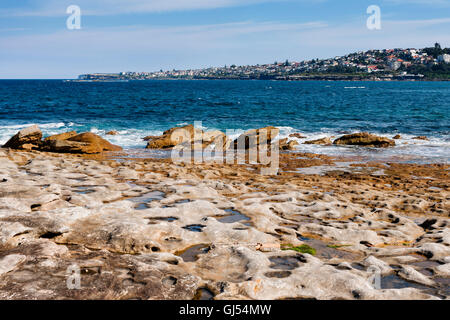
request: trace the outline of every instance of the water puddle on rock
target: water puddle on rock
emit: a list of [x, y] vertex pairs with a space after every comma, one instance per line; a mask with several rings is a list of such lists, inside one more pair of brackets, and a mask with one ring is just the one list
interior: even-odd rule
[[97, 190], [93, 189], [93, 186], [77, 186], [79, 187], [75, 187], [74, 193], [81, 194], [90, 194], [95, 192]]
[[144, 210], [149, 208], [148, 204], [153, 201], [161, 200], [165, 197], [165, 193], [160, 191], [151, 191], [151, 192], [143, 194], [143, 195], [136, 197], [129, 198], [128, 200], [138, 204], [135, 207], [136, 210]]
[[361, 258], [361, 255], [357, 253], [345, 251], [345, 246], [338, 246], [334, 247], [320, 240], [316, 239], [309, 238], [298, 235], [297, 238], [316, 250], [316, 256], [317, 258], [329, 260], [334, 258], [343, 259], [349, 261], [353, 261]]
[[163, 221], [168, 222], [170, 223], [175, 221], [179, 219], [176, 217], [152, 217], [147, 219], [151, 220], [150, 221], [149, 224], [157, 224], [159, 222]]
[[290, 271], [288, 270], [293, 270], [299, 267], [300, 263], [306, 261], [302, 261], [301, 257], [289, 256], [275, 256], [268, 259], [273, 263], [270, 266], [270, 268], [280, 270], [285, 270]]
[[177, 255], [181, 257], [185, 262], [194, 262], [199, 259], [199, 255], [208, 253], [211, 249], [209, 244], [198, 244], [200, 245], [195, 245], [188, 248], [182, 251], [174, 253]]
[[[419, 290], [424, 293], [439, 297], [440, 298], [445, 298], [450, 296], [450, 278], [430, 277], [436, 284], [436, 286], [432, 287], [421, 284], [415, 282], [409, 281], [401, 277], [396, 273], [380, 277], [382, 278], [380, 283], [381, 289], [395, 289], [414, 288]], [[414, 265], [427, 268], [436, 264], [432, 261], [422, 261], [412, 264]], [[356, 269], [363, 271], [367, 271], [367, 268], [358, 263], [353, 263], [352, 266]], [[421, 272], [429, 277], [430, 273]]]
[[212, 300], [214, 299], [214, 295], [209, 289], [205, 288], [199, 288], [196, 292], [194, 297], [193, 300], [198, 300], [202, 301]]
[[436, 277], [432, 279], [437, 283], [438, 287], [437, 293], [445, 297], [450, 297], [450, 278]]
[[180, 199], [182, 200], [177, 200], [170, 204], [168, 204], [161, 207], [164, 208], [170, 208], [174, 207], [179, 204], [189, 203], [193, 201], [194, 200], [188, 199]]
[[200, 232], [204, 231], [202, 229], [206, 227], [205, 225], [199, 225], [196, 224], [192, 225], [185, 226], [182, 228], [190, 231], [193, 232]]
[[[250, 221], [251, 219], [247, 216], [243, 214], [238, 211], [231, 209], [226, 209], [225, 212], [230, 213], [227, 215], [216, 219], [220, 222], [228, 224], [238, 222], [246, 221]], [[245, 222], [247, 223], [242, 223], [247, 226], [251, 226], [253, 224], [250, 222]]]
[[438, 295], [437, 290], [434, 288], [429, 287], [413, 282], [408, 281], [395, 274], [385, 276], [381, 277], [381, 289], [396, 289], [411, 288], [415, 288], [425, 293], [431, 294], [434, 295]]
[[291, 272], [289, 271], [273, 271], [269, 272], [267, 272], [263, 275], [266, 277], [271, 278], [286, 278], [290, 276], [291, 274]]
[[423, 261], [422, 261], [411, 263], [411, 265], [418, 267], [418, 271], [425, 275], [429, 277], [432, 276], [433, 276], [433, 268], [440, 265], [439, 263], [435, 261], [425, 260]]
[[192, 202], [192, 200], [188, 199], [181, 199], [183, 200], [178, 200], [173, 203], [174, 204], [180, 204]]

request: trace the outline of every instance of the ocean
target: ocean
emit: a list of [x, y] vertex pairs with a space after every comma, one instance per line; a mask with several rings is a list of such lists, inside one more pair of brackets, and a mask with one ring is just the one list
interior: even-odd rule
[[[46, 136], [72, 130], [80, 132], [88, 131], [101, 135], [113, 143], [122, 146], [131, 153], [140, 154], [155, 152], [144, 150], [146, 143], [142, 138], [149, 135], [158, 135], [169, 128], [201, 121], [203, 130], [235, 130], [232, 136], [236, 137], [245, 130], [273, 125], [281, 128], [280, 138], [286, 137], [295, 132], [303, 133], [308, 139], [301, 139], [298, 151], [348, 156], [353, 155], [374, 159], [382, 159], [412, 162], [450, 162], [450, 82], [339, 82], [317, 81], [300, 82], [224, 80], [210, 81], [182, 81], [78, 82], [65, 82], [61, 80], [0, 80], [0, 145], [4, 143], [19, 130], [33, 124], [38, 124]], [[304, 145], [302, 142], [327, 136], [335, 136], [363, 131], [391, 137], [399, 133], [402, 137], [396, 147], [383, 150], [351, 147]], [[117, 130], [120, 134], [116, 136], [105, 136], [109, 130]], [[414, 136], [427, 136], [430, 141], [414, 140]]]

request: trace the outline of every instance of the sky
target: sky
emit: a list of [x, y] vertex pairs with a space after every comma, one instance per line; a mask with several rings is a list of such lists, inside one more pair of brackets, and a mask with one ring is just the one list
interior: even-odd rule
[[[444, 47], [450, 47], [450, 0], [106, 0], [0, 0], [0, 79], [72, 79], [83, 73], [135, 71], [149, 71], [180, 69], [192, 69], [235, 64], [240, 65], [272, 63], [276, 61], [298, 61], [339, 56], [358, 51], [391, 48], [418, 48], [432, 46], [438, 41]], [[372, 4], [381, 8], [381, 30], [368, 30], [366, 22], [370, 15], [366, 10]], [[68, 29], [66, 23], [70, 15], [66, 12], [69, 5], [77, 5], [81, 10], [81, 29]]]

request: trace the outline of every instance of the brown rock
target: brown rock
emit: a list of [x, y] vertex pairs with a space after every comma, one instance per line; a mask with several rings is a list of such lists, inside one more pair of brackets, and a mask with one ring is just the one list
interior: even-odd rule
[[153, 140], [159, 138], [159, 136], [147, 136], [142, 139], [145, 141]]
[[307, 138], [299, 133], [292, 133], [294, 134], [290, 134], [289, 137], [292, 138], [296, 138], [300, 139]]
[[42, 151], [58, 153], [86, 154], [95, 154], [103, 151], [96, 145], [92, 145], [88, 143], [84, 143], [65, 140], [49, 140], [44, 142], [44, 144], [41, 149]]
[[41, 145], [42, 133], [37, 124], [32, 126], [21, 130], [8, 141], [3, 147], [4, 148], [19, 149], [23, 149], [30, 150], [37, 147]]
[[429, 141], [428, 137], [424, 136], [419, 136], [412, 138], [415, 140], [420, 140]]
[[171, 129], [165, 131], [162, 136], [153, 139], [149, 139], [146, 149], [168, 149], [185, 142], [192, 141], [196, 136], [200, 137], [203, 133], [202, 129], [197, 129], [192, 125], [187, 125], [187, 126], [171, 128]]
[[88, 132], [77, 135], [66, 140], [46, 140], [42, 149], [44, 151], [63, 153], [86, 154], [93, 154], [100, 153], [104, 151], [120, 151], [123, 149], [120, 147], [112, 144], [98, 136], [92, 133]]
[[304, 142], [304, 144], [308, 144], [321, 145], [331, 145], [332, 143], [331, 139], [329, 137], [325, 137], [320, 139], [308, 141]]
[[279, 140], [279, 144], [280, 150], [295, 150], [295, 147], [300, 144], [297, 141], [293, 140], [288, 141], [288, 138], [287, 138]]
[[73, 137], [77, 135], [77, 132], [75, 131], [69, 131], [71, 132], [67, 132], [55, 135], [50, 136], [44, 139], [44, 141], [57, 140], [66, 140]]
[[106, 135], [117, 135], [120, 133], [118, 131], [114, 130], [107, 132]]
[[31, 144], [25, 144], [23, 145], [22, 145], [21, 149], [28, 151], [32, 151], [34, 149], [38, 149], [39, 146]]
[[103, 151], [120, 151], [123, 149], [120, 147], [112, 144], [106, 140], [97, 135], [90, 132], [86, 132], [78, 135], [69, 139], [68, 140], [68, 141], [72, 141], [86, 143], [94, 145], [98, 145], [102, 150]]
[[401, 135], [398, 134], [394, 136], [393, 139], [396, 140], [401, 139]]
[[[276, 138], [279, 133], [279, 129], [272, 126], [267, 127], [258, 129], [250, 130], [246, 132], [236, 139], [233, 143], [236, 150], [238, 147], [238, 141], [245, 141], [240, 143], [245, 144], [245, 149], [253, 148], [260, 145], [264, 143], [263, 139], [266, 139], [265, 144], [270, 145], [272, 140]], [[264, 134], [265, 138], [262, 138]]]
[[382, 137], [367, 133], [366, 131], [362, 133], [357, 133], [343, 136], [335, 140], [334, 143], [336, 145], [355, 145], [369, 147], [386, 147], [395, 146], [395, 141], [387, 138], [386, 137]]
[[221, 151], [228, 149], [229, 146], [231, 142], [226, 135], [226, 134], [218, 130], [214, 131], [206, 132], [203, 133], [203, 143], [207, 146], [211, 145], [212, 143], [216, 144], [220, 144], [221, 145], [216, 145], [216, 150], [223, 150]]

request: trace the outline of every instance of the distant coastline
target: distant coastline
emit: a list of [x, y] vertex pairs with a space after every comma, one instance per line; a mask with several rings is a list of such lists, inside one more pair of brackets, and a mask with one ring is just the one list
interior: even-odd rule
[[240, 81], [284, 81], [289, 82], [312, 81], [334, 81], [357, 82], [400, 82], [404, 81], [419, 82], [449, 82], [450, 79], [412, 79], [408, 78], [378, 79], [369, 78], [345, 77], [306, 77], [291, 79], [264, 79], [234, 78], [214, 78], [165, 78], [143, 79], [117, 80], [115, 81], [98, 79], [96, 80], [65, 79], [64, 82], [89, 83], [101, 83], [99, 82], [108, 83], [121, 82], [144, 81], [189, 81], [213, 81], [222, 80], [233, 81], [231, 80]]
[[434, 47], [419, 49], [386, 49], [352, 53], [344, 56], [320, 60], [316, 59], [299, 62], [275, 62], [271, 64], [238, 66], [234, 65], [221, 67], [213, 67], [201, 69], [175, 70], [148, 72], [93, 73], [80, 75], [75, 81], [119, 81], [142, 80], [265, 80], [298, 81], [322, 80], [329, 81], [450, 81], [450, 48], [442, 48], [437, 42]]

